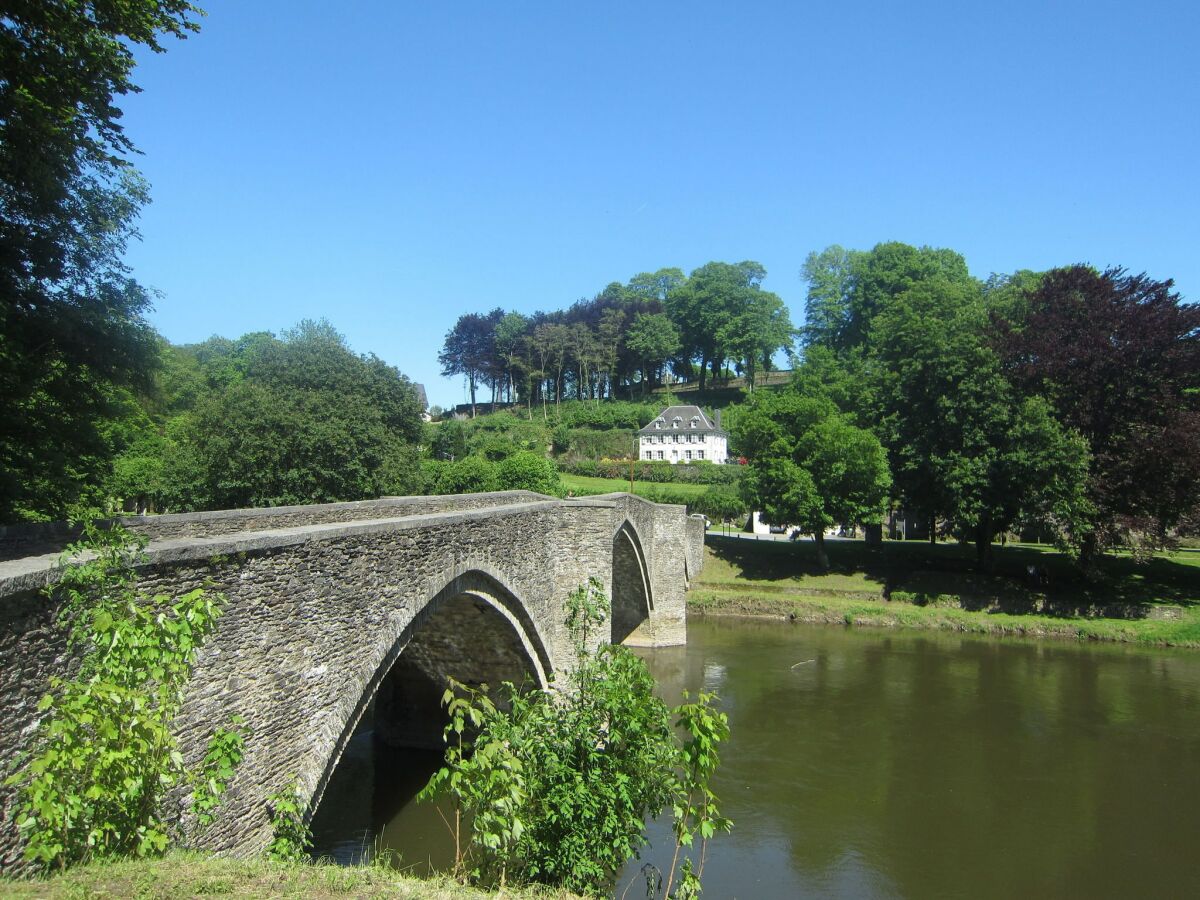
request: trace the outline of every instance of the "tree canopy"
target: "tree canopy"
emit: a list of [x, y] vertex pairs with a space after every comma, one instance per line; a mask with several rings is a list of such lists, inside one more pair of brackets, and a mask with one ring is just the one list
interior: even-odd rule
[[138, 90], [132, 79], [136, 47], [162, 51], [161, 38], [196, 31], [196, 7], [176, 0], [132, 0], [120, 3], [58, 0], [12, 1], [0, 4], [0, 520], [63, 517], [78, 506], [98, 503], [97, 486], [108, 471], [112, 450], [104, 423], [116, 415], [126, 388], [145, 388], [156, 359], [154, 335], [143, 318], [151, 303], [148, 293], [131, 278], [121, 259], [136, 217], [147, 196], [145, 184], [125, 158], [134, 148], [121, 126], [117, 98]]

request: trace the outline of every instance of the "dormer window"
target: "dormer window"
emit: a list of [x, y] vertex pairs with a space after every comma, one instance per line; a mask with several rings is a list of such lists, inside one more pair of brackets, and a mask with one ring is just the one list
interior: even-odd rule
[[679, 416], [675, 416], [672, 422], [672, 428], [678, 428], [682, 422], [682, 418]]
[[698, 427], [698, 417], [693, 416], [691, 420], [690, 427], [694, 429]]
[[658, 420], [654, 422], [654, 426], [655, 430], [659, 430], [661, 427], [661, 420]]

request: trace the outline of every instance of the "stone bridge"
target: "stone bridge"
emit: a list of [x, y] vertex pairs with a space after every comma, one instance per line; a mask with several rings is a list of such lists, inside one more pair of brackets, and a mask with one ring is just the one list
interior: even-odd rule
[[[263, 849], [271, 837], [265, 798], [296, 776], [310, 811], [315, 810], [348, 741], [365, 714], [374, 717], [376, 733], [395, 743], [425, 745], [439, 742], [442, 717], [437, 703], [449, 675], [468, 683], [512, 682], [543, 686], [571, 660], [563, 623], [563, 599], [593, 576], [611, 599], [611, 641], [649, 645], [679, 644], [685, 641], [684, 592], [703, 559], [703, 522], [678, 506], [656, 505], [624, 493], [563, 501], [525, 491], [130, 518], [123, 523], [151, 540], [140, 578], [146, 591], [175, 595], [205, 585], [228, 598], [216, 631], [200, 652], [177, 729], [187, 758], [195, 763], [212, 729], [240, 713], [251, 728], [245, 755], [218, 818], [203, 840], [212, 849], [248, 854]], [[70, 668], [54, 605], [40, 590], [55, 577], [55, 556], [37, 541], [62, 533], [8, 528], [0, 533], [0, 613], [0, 758], [10, 768], [37, 728], [36, 704], [52, 675]], [[11, 814], [13, 790], [0, 786], [0, 867], [12, 867], [20, 853]]]

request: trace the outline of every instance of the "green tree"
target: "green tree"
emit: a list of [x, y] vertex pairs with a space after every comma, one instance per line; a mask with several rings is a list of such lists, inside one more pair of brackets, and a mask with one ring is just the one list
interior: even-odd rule
[[750, 461], [740, 486], [744, 497], [769, 525], [795, 526], [814, 537], [820, 566], [829, 567], [824, 544], [824, 531], [831, 527], [879, 520], [891, 485], [885, 450], [873, 434], [852, 424], [825, 398], [803, 396], [793, 389], [780, 393], [756, 393], [737, 418], [734, 434], [739, 450]]
[[363, 499], [386, 493], [409, 493], [416, 485], [418, 463], [414, 446], [421, 438], [419, 401], [410, 381], [377, 357], [355, 355], [328, 322], [303, 322], [278, 340], [257, 338], [241, 342], [244, 356], [231, 341], [229, 351], [201, 364], [221, 374], [191, 409], [166, 423], [163, 430], [163, 497], [175, 509], [205, 509]]
[[460, 316], [455, 325], [447, 334], [438, 358], [444, 376], [463, 375], [467, 381], [472, 410], [472, 418], [476, 413], [476, 391], [480, 381], [487, 379], [496, 369], [495, 329], [503, 317], [503, 312], [498, 309], [486, 315], [473, 313]]
[[937, 278], [949, 283], [965, 285], [974, 284], [963, 257], [952, 250], [927, 247], [918, 248], [898, 242], [884, 242], [867, 251], [848, 251], [835, 245], [818, 254], [809, 254], [802, 273], [809, 285], [804, 336], [806, 345], [821, 344], [841, 353], [867, 344], [874, 318], [888, 306], [891, 300], [924, 281]]
[[626, 345], [631, 352], [637, 355], [641, 362], [641, 379], [644, 397], [652, 385], [660, 382], [662, 365], [680, 350], [681, 344], [678, 330], [666, 314], [653, 314], [637, 313], [625, 337]]
[[931, 278], [893, 299], [872, 325], [871, 359], [878, 368], [880, 420], [900, 496], [909, 512], [925, 514], [930, 520], [932, 541], [936, 519], [945, 518], [960, 532], [975, 538], [980, 568], [989, 568], [993, 535], [1009, 528], [1020, 516], [1045, 516], [1064, 542], [1075, 536], [1086, 506], [1082, 491], [1087, 462], [1086, 449], [1078, 437], [1060, 426], [1041, 399], [1021, 396], [1003, 375], [999, 357], [989, 344], [986, 333], [987, 319], [980, 292], [972, 286]]
[[736, 264], [711, 262], [693, 271], [685, 282], [676, 286], [666, 298], [667, 310], [680, 332], [684, 356], [690, 360], [698, 360], [700, 367], [700, 389], [705, 390], [706, 371], [710, 365], [715, 378], [721, 371], [732, 349], [727, 342], [731, 336], [744, 336], [745, 329], [739, 327], [736, 320], [752, 305], [767, 271], [760, 264], [751, 260]]
[[[501, 709], [487, 694], [453, 682], [443, 698], [448, 710], [446, 763], [423, 790], [421, 797], [448, 796], [455, 806], [454, 833], [459, 874], [502, 888], [506, 881], [546, 883], [589, 895], [611, 892], [619, 868], [645, 844], [645, 820], [666, 808], [672, 809], [677, 846], [675, 860], [666, 876], [668, 897], [696, 897], [708, 839], [732, 826], [721, 814], [709, 783], [719, 763], [719, 746], [729, 735], [727, 717], [713, 708], [715, 697], [705, 693], [673, 710], [682, 741], [672, 729], [672, 713], [655, 694], [653, 679], [643, 662], [625, 648], [605, 644], [595, 649], [607, 602], [594, 579], [568, 597], [566, 625], [575, 658], [564, 679], [564, 692], [524, 691], [507, 684], [507, 709]], [[682, 860], [686, 846], [697, 861]], [[670, 892], [678, 874], [679, 893]], [[467, 842], [460, 834], [469, 827]]]
[[119, 3], [48, 1], [4, 3], [0, 11], [0, 521], [65, 516], [77, 503], [94, 504], [114, 449], [105, 442], [100, 423], [112, 414], [110, 403], [116, 386], [146, 387], [156, 358], [153, 334], [143, 318], [150, 305], [148, 292], [131, 279], [121, 259], [147, 187], [123, 156], [134, 149], [121, 127], [116, 99], [137, 89], [131, 78], [138, 46], [161, 52], [160, 37], [195, 31], [196, 8], [187, 2], [141, 0]]

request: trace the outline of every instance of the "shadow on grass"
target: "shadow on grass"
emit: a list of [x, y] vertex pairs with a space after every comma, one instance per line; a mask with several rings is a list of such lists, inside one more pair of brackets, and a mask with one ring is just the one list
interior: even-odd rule
[[1123, 618], [1138, 618], [1153, 614], [1153, 606], [1166, 605], [1188, 607], [1200, 604], [1200, 566], [1187, 564], [1165, 556], [1140, 564], [1127, 557], [1115, 556], [1102, 559], [1097, 576], [1088, 580], [1070, 558], [1047, 547], [1022, 545], [994, 546], [994, 572], [985, 574], [976, 571], [974, 546], [945, 543], [887, 541], [871, 548], [861, 541], [826, 541], [830, 570], [820, 569], [813, 541], [755, 541], [710, 534], [708, 544], [715, 556], [733, 568], [739, 578], [768, 583], [835, 575], [856, 576], [878, 586], [882, 597], [924, 605], [953, 605], [968, 609], [1016, 613], [1036, 612], [1053, 615], [1111, 615]]

